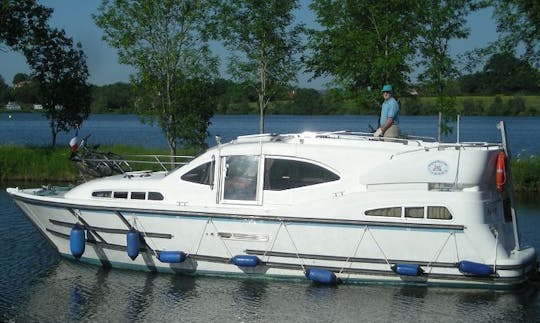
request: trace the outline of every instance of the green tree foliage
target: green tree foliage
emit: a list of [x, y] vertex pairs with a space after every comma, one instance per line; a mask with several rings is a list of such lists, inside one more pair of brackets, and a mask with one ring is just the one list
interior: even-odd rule
[[240, 0], [238, 1], [222, 1], [220, 9], [221, 34], [227, 48], [232, 52], [228, 70], [235, 80], [248, 84], [254, 88], [257, 92], [260, 117], [259, 128], [260, 132], [264, 133], [264, 114], [270, 101], [277, 95], [281, 88], [296, 80], [296, 74], [299, 68], [299, 64], [295, 58], [300, 48], [300, 38], [303, 28], [299, 25], [294, 25], [293, 10], [298, 9], [298, 0], [279, 0], [271, 1], [249, 0]]
[[[88, 73], [84, 55], [79, 43], [75, 48], [71, 39], [66, 36], [64, 30], [50, 29], [47, 21], [53, 11], [38, 4], [33, 0], [24, 0], [20, 1], [2, 0], [2, 5], [0, 13], [0, 41], [13, 49], [23, 52], [32, 70], [32, 76], [28, 79], [21, 79], [21, 75], [16, 75], [13, 82], [19, 84], [24, 81], [24, 89], [18, 90], [17, 96], [23, 94], [23, 100], [39, 101], [45, 107], [45, 113], [50, 123], [52, 138], [52, 145], [56, 145], [56, 137], [59, 132], [66, 131], [79, 124], [89, 115], [90, 90], [87, 83]], [[34, 93], [37, 86], [37, 97], [28, 97], [28, 93]]]
[[317, 15], [316, 21], [322, 28], [310, 30], [308, 44], [313, 54], [306, 60], [309, 70], [316, 76], [330, 76], [334, 77], [338, 86], [350, 91], [355, 97], [360, 98], [360, 104], [368, 105], [374, 110], [378, 108], [380, 97], [379, 90], [384, 83], [392, 83], [397, 90], [405, 88], [411, 68], [409, 62], [415, 54], [414, 41], [417, 36], [417, 14], [418, 8], [417, 1], [409, 0], [370, 1], [360, 0], [351, 1], [339, 0], [316, 0], [309, 6]]
[[[171, 155], [176, 155], [177, 138], [191, 144], [204, 142], [211, 115], [208, 98], [199, 104], [195, 104], [217, 73], [217, 59], [211, 55], [208, 44], [208, 30], [212, 7], [209, 1], [168, 0], [164, 1], [143, 0], [139, 1], [127, 0], [103, 1], [99, 8], [99, 14], [94, 16], [95, 23], [104, 30], [104, 39], [112, 46], [118, 49], [120, 62], [135, 67], [136, 73], [132, 79], [136, 96], [135, 105], [140, 115], [147, 115], [151, 119], [143, 119], [159, 124], [167, 140]], [[193, 134], [199, 134], [201, 138], [194, 138]], [[198, 90], [193, 86], [202, 86]]]
[[30, 77], [27, 74], [23, 73], [18, 73], [14, 75], [12, 82], [15, 85], [19, 85], [22, 83], [24, 83], [30, 81]]
[[117, 113], [133, 113], [134, 111], [132, 96], [132, 90], [130, 84], [118, 82], [118, 83], [111, 84], [98, 87], [99, 86], [92, 86], [92, 98], [91, 111], [95, 113], [106, 113], [110, 112]]
[[20, 49], [23, 44], [29, 43], [33, 37], [39, 37], [49, 28], [47, 22], [53, 10], [37, 4], [35, 0], [1, 0], [0, 15], [0, 42], [15, 49]]
[[419, 23], [420, 27], [418, 35], [417, 44], [420, 55], [419, 65], [425, 69], [418, 76], [419, 81], [424, 82], [424, 87], [429, 89], [437, 97], [436, 104], [437, 111], [443, 115], [439, 126], [438, 137], [440, 141], [442, 135], [451, 133], [452, 129], [448, 124], [457, 115], [455, 97], [449, 89], [449, 84], [458, 74], [450, 52], [450, 40], [466, 38], [469, 34], [466, 24], [466, 18], [472, 9], [473, 0], [454, 0], [450, 1], [426, 1], [420, 7]]
[[493, 55], [484, 67], [485, 83], [485, 87], [489, 90], [491, 94], [514, 93], [521, 91], [528, 92], [536, 92], [540, 87], [540, 73], [531, 66], [528, 62], [518, 59], [511, 54], [507, 53], [503, 53], [499, 54]]
[[32, 80], [38, 83], [38, 100], [43, 105], [46, 116], [49, 120], [52, 137], [52, 146], [56, 146], [56, 137], [59, 132], [65, 132], [80, 125], [88, 116], [90, 107], [91, 96], [90, 87], [87, 82], [89, 74], [84, 54], [80, 44], [74, 45], [72, 39], [67, 37], [63, 30], [51, 29], [38, 38], [34, 38], [31, 43], [24, 44], [23, 51], [32, 70]]
[[499, 40], [488, 49], [487, 53], [502, 52], [516, 52], [520, 50], [520, 46], [524, 47], [523, 58], [536, 67], [540, 67], [540, 3], [536, 0], [491, 0], [489, 1], [494, 8], [494, 15], [497, 21], [497, 29], [499, 32]]
[[20, 82], [12, 89], [11, 94], [14, 101], [21, 103], [31, 104], [38, 103], [40, 99], [39, 94], [39, 82], [35, 80], [29, 80], [31, 81]]
[[500, 53], [491, 56], [485, 65], [482, 71], [462, 76], [460, 80], [461, 91], [466, 94], [482, 94], [486, 95], [499, 94], [537, 93], [540, 88], [540, 72], [530, 65], [527, 61], [517, 58], [512, 53]]
[[5, 104], [10, 100], [11, 100], [10, 92], [10, 88], [9, 87], [5, 82], [4, 78], [0, 75], [0, 107], [1, 109], [1, 105]]

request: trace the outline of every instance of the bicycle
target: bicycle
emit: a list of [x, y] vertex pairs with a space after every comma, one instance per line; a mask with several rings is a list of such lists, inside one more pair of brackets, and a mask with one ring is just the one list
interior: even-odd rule
[[119, 155], [111, 152], [98, 152], [99, 144], [91, 146], [88, 145], [88, 139], [92, 134], [88, 134], [87, 136], [83, 137], [80, 143], [72, 152], [69, 158], [74, 164], [79, 171], [79, 173], [83, 179], [108, 176], [115, 174], [123, 174], [132, 171], [131, 165]]

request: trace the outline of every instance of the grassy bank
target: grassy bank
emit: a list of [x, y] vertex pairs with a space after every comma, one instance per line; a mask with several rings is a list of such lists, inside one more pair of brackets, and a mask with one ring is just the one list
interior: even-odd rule
[[[78, 174], [76, 169], [68, 158], [71, 151], [65, 147], [57, 148], [4, 146], [0, 146], [0, 181], [30, 182], [46, 184], [53, 182], [75, 182], [78, 178]], [[511, 166], [515, 191], [526, 193], [524, 192], [540, 193], [540, 159], [536, 156], [527, 156], [513, 159]], [[112, 147], [103, 147], [101, 151], [110, 151], [122, 155], [149, 154], [167, 155], [167, 150], [152, 150], [136, 147], [116, 145]], [[187, 150], [177, 153], [180, 155], [193, 155], [197, 152], [193, 150]]]
[[[58, 147], [54, 148], [46, 147], [1, 146], [0, 147], [0, 181], [4, 182], [8, 181], [13, 182], [39, 182], [45, 184], [52, 182], [75, 182], [78, 178], [78, 171], [69, 159], [70, 151], [68, 147]], [[143, 154], [144, 155], [168, 155], [168, 150], [153, 150], [129, 146], [115, 145], [114, 147], [103, 146], [99, 151], [109, 152], [113, 152], [122, 156]], [[191, 150], [179, 151], [178, 155], [193, 155], [197, 153], [192, 148]], [[150, 167], [140, 166], [148, 170]]]
[[511, 166], [512, 174], [512, 178], [514, 185], [515, 190], [519, 192], [531, 192], [540, 193], [540, 157], [532, 155], [525, 157], [520, 157], [512, 160]]

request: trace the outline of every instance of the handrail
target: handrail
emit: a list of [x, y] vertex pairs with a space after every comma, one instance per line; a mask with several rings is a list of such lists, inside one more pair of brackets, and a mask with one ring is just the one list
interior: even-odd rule
[[[94, 162], [113, 162], [120, 163], [124, 162], [132, 164], [137, 164], [158, 165], [165, 171], [171, 171], [167, 166], [174, 166], [173, 169], [177, 166], [182, 166], [187, 164], [190, 160], [194, 159], [194, 156], [180, 155], [123, 155], [119, 157], [123, 157], [140, 158], [136, 159], [123, 158], [119, 159], [115, 158], [84, 158], [84, 160]], [[159, 158], [170, 158], [173, 157], [176, 159], [184, 159], [189, 161], [164, 161]]]

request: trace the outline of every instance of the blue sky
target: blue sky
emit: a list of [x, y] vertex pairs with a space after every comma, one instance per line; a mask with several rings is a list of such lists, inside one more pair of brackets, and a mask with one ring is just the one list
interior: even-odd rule
[[[87, 63], [90, 73], [90, 84], [102, 85], [117, 82], [127, 82], [132, 71], [129, 66], [118, 64], [116, 50], [108, 46], [105, 42], [101, 40], [102, 32], [93, 22], [91, 15], [97, 13], [97, 9], [101, 1], [97, 0], [41, 0], [40, 3], [45, 6], [54, 9], [50, 22], [55, 27], [64, 29], [68, 36], [72, 37], [76, 42], [81, 42], [87, 58]], [[484, 10], [471, 16], [468, 20], [471, 33], [468, 39], [462, 40], [456, 40], [452, 42], [452, 53], [456, 55], [471, 49], [482, 46], [496, 39], [496, 29], [490, 11]], [[0, 51], [0, 74], [9, 85], [16, 73], [26, 73], [30, 72], [23, 56], [17, 53]], [[301, 0], [302, 9], [298, 11], [297, 21], [304, 23], [308, 26], [314, 26], [314, 15], [307, 7], [310, 1], [306, 0]], [[325, 80], [321, 79], [309, 81], [310, 75], [303, 74], [299, 76], [299, 87], [324, 88]], [[225, 61], [225, 54], [221, 52], [222, 61]]]

